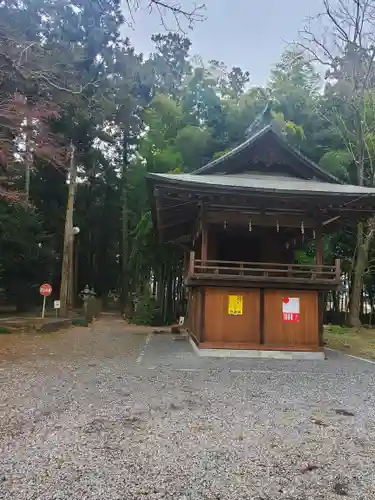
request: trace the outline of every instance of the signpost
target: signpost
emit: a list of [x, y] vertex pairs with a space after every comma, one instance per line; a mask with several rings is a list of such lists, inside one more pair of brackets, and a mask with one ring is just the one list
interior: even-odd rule
[[56, 317], [58, 317], [58, 312], [61, 306], [61, 304], [60, 300], [55, 300], [54, 303], [54, 310], [55, 308]]
[[283, 321], [286, 322], [294, 322], [298, 323], [300, 320], [300, 298], [283, 297], [282, 309]]
[[43, 297], [42, 313], [41, 316], [43, 320], [45, 315], [46, 298], [52, 294], [52, 287], [50, 284], [46, 283], [40, 286], [40, 293]]

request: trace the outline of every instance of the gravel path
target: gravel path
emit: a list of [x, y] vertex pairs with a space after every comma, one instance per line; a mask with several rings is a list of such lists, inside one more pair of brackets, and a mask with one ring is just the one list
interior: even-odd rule
[[91, 329], [78, 328], [54, 334], [0, 336], [1, 425], [0, 430], [0, 500], [102, 499], [107, 500], [158, 499], [189, 500], [337, 500], [343, 497], [359, 500], [375, 499], [375, 366], [337, 355], [324, 362], [223, 359], [211, 360], [196, 357], [187, 341], [173, 341], [171, 335], [150, 335], [150, 330], [138, 328], [134, 334], [119, 321], [101, 320]]

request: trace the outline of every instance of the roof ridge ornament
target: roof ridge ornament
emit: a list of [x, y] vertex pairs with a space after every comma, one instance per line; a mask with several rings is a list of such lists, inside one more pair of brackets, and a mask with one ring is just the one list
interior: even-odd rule
[[272, 107], [273, 102], [272, 99], [269, 99], [266, 104], [265, 108], [257, 115], [255, 119], [249, 126], [245, 131], [245, 138], [250, 138], [256, 132], [260, 129], [266, 119], [271, 117]]

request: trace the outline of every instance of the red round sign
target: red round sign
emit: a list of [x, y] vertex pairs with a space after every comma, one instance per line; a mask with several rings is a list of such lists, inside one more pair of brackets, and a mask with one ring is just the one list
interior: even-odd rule
[[43, 296], [50, 296], [52, 292], [52, 286], [49, 284], [45, 283], [40, 286], [40, 294]]
[[288, 297], [284, 297], [283, 300], [284, 304], [288, 304], [289, 302], [289, 298]]

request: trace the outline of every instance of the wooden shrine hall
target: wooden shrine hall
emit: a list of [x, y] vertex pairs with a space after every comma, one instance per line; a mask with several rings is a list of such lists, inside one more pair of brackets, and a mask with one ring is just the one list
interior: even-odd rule
[[[224, 349], [236, 349], [250, 356], [285, 356], [285, 351], [291, 351], [296, 357], [323, 358], [323, 292], [334, 289], [340, 285], [340, 261], [324, 263], [323, 248], [323, 235], [336, 231], [344, 224], [355, 222], [375, 212], [375, 189], [344, 184], [290, 146], [272, 127], [268, 126], [228, 153], [190, 174], [149, 174], [148, 179], [154, 226], [160, 242], [172, 242], [185, 248], [185, 283], [188, 288], [188, 302], [186, 322], [191, 338], [202, 354], [224, 354]], [[314, 243], [315, 264], [296, 263], [296, 251], [307, 243]]]

